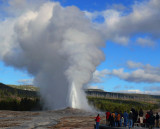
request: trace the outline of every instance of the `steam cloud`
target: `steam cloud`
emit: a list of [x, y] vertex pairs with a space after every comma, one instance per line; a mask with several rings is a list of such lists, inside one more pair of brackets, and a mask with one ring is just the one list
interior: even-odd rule
[[[42, 3], [40, 7], [36, 8], [29, 9], [24, 12], [17, 14], [16, 18], [11, 18], [1, 22], [0, 27], [5, 33], [0, 45], [3, 49], [0, 53], [2, 59], [6, 64], [22, 70], [26, 69], [30, 74], [34, 76], [34, 84], [40, 87], [40, 92], [45, 101], [46, 106], [51, 109], [57, 109], [66, 107], [70, 107], [84, 109], [89, 109], [86, 98], [84, 93], [83, 88], [91, 79], [94, 71], [96, 70], [96, 66], [105, 58], [100, 48], [105, 44], [105, 40], [102, 34], [97, 30], [95, 28], [93, 24], [84, 14], [84, 13], [74, 6], [63, 8], [59, 3], [51, 2], [46, 3]], [[9, 26], [10, 30], [5, 30], [5, 26]]]

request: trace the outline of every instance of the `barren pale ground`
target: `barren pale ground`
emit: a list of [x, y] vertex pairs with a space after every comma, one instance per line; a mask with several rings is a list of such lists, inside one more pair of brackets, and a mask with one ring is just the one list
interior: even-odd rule
[[34, 112], [24, 111], [0, 111], [0, 128], [9, 129], [93, 129], [94, 123], [95, 123], [94, 118], [96, 117], [97, 113], [82, 111], [83, 110], [74, 109], [66, 108], [68, 109], [53, 111], [38, 111]]

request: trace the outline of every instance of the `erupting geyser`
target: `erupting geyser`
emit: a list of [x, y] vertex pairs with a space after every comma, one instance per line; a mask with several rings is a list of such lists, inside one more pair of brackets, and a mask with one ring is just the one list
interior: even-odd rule
[[25, 10], [20, 13], [16, 14], [12, 17], [0, 22], [0, 26], [1, 30], [5, 30], [5, 26], [6, 27], [10, 26], [7, 34], [3, 36], [0, 46], [3, 46], [4, 50], [0, 52], [2, 59], [6, 64], [22, 70], [26, 70], [35, 77], [34, 80], [35, 85], [40, 86], [40, 92], [45, 101], [45, 106], [51, 109], [57, 109], [61, 108], [70, 107], [84, 109], [89, 109], [83, 88], [91, 79], [94, 71], [96, 70], [96, 66], [100, 64], [100, 63], [104, 58], [103, 54], [100, 49], [104, 44], [104, 39], [99, 31], [95, 29], [95, 25], [86, 17], [84, 13], [77, 8], [73, 6], [64, 8], [58, 3], [50, 2], [40, 4], [40, 6], [31, 7], [28, 5]]

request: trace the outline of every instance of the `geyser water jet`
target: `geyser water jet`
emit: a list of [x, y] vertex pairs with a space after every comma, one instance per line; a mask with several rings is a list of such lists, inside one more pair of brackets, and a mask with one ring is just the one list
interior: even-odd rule
[[74, 82], [73, 82], [71, 86], [70, 87], [69, 92], [68, 96], [69, 94], [69, 105], [73, 108], [78, 108], [79, 106], [79, 101], [76, 89]]
[[[85, 16], [84, 12], [73, 6], [64, 8], [58, 3], [50, 2], [44, 3], [39, 7], [29, 8], [23, 12], [13, 18], [9, 18], [1, 24], [3, 29], [7, 28], [8, 23], [12, 23], [12, 27], [8, 29], [13, 33], [5, 36], [4, 39], [11, 39], [12, 43], [8, 42], [10, 45], [9, 50], [4, 52], [2, 58], [5, 63], [18, 69], [23, 70], [27, 70], [29, 74], [34, 75], [34, 84], [40, 87], [40, 92], [45, 101], [45, 105], [50, 109], [57, 109], [61, 108], [70, 107], [84, 109], [89, 109], [83, 88], [91, 79], [94, 71], [96, 70], [96, 66], [100, 64], [100, 62], [105, 58], [100, 48], [104, 45], [105, 41], [103, 37], [99, 31], [95, 29], [95, 25]], [[5, 41], [1, 43], [6, 43]]]

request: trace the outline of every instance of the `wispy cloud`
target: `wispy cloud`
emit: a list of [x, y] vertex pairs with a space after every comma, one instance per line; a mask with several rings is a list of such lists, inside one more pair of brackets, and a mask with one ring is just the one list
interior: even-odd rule
[[[132, 70], [129, 72], [125, 72], [125, 68], [121, 68], [117, 69], [109, 70], [106, 69], [102, 71], [108, 71], [106, 72], [105, 72], [105, 76], [108, 75], [112, 77], [117, 77], [122, 80], [124, 80], [130, 82], [143, 83], [141, 82], [146, 83], [159, 83], [160, 81], [160, 67], [156, 67], [152, 66], [149, 64], [144, 65], [144, 64], [138, 62], [128, 61], [126, 64], [126, 66], [130, 69]], [[102, 76], [94, 76], [97, 77], [99, 81], [100, 80]], [[96, 73], [100, 73], [102, 72], [98, 72]]]
[[132, 69], [133, 68], [142, 68], [144, 65], [143, 64], [139, 62], [127, 61], [126, 66], [127, 64], [127, 67]]
[[120, 90], [116, 92], [121, 93], [134, 93], [143, 94], [145, 92], [143, 92], [138, 89], [131, 89], [129, 90]]
[[86, 89], [104, 89], [104, 87], [103, 86], [95, 85], [89, 85], [84, 88]]
[[144, 94], [157, 95], [159, 95], [160, 94], [160, 90], [156, 91], [152, 91], [148, 90], [143, 91], [138, 89], [131, 89], [127, 90], [120, 90], [115, 92], [122, 93], [131, 93]]
[[160, 74], [158, 73], [153, 73], [155, 72], [150, 70], [148, 71], [143, 69], [139, 69], [131, 72], [125, 72], [123, 68], [121, 69], [115, 69], [110, 72], [110, 75], [115, 76], [121, 79], [126, 81], [140, 83], [140, 82], [153, 83], [160, 82]]
[[139, 37], [136, 41], [137, 44], [143, 47], [154, 47], [156, 43], [152, 40], [149, 38], [143, 38]]
[[20, 80], [16, 81], [21, 85], [33, 85], [33, 79], [22, 79]]

